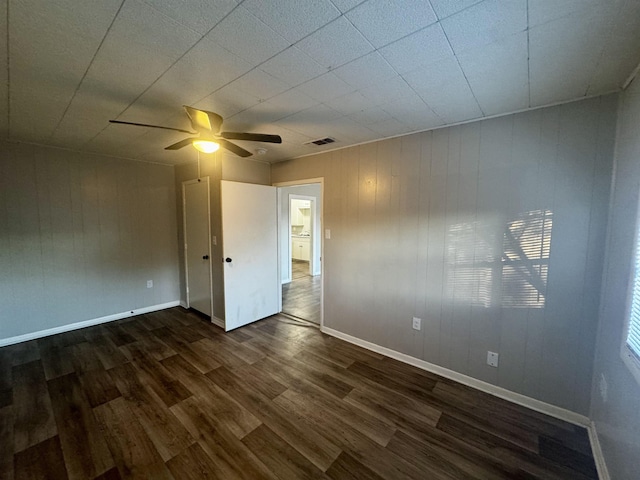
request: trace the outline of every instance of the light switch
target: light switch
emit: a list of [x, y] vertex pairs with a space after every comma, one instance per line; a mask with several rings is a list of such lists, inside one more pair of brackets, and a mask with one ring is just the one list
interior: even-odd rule
[[330, 229], [325, 229], [325, 239], [330, 239], [331, 237], [331, 233]]

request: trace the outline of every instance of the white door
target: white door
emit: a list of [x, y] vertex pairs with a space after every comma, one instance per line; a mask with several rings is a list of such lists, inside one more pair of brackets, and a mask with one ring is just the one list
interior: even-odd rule
[[279, 312], [281, 294], [278, 267], [277, 218], [276, 187], [227, 181], [221, 181], [221, 193], [223, 245], [225, 307], [225, 330], [231, 330]]
[[200, 179], [183, 182], [183, 208], [184, 216], [186, 281], [187, 287], [187, 306], [208, 315], [212, 316], [212, 279], [211, 274], [210, 223], [209, 178], [205, 177]]

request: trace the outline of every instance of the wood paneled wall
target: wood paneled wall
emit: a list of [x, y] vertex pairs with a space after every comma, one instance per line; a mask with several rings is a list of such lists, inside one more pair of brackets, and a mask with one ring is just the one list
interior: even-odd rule
[[[624, 338], [630, 276], [633, 268], [633, 253], [640, 196], [640, 78], [636, 77], [627, 90], [621, 94], [616, 141], [615, 176], [609, 222], [609, 236], [603, 280], [602, 303], [593, 381], [591, 417], [596, 425], [610, 477], [614, 479], [635, 479], [640, 471], [640, 408], [640, 386], [627, 367], [621, 360], [620, 349]], [[601, 392], [601, 380], [606, 384], [606, 399]]]
[[[324, 228], [331, 229], [331, 239], [324, 241], [324, 326], [582, 414], [587, 414], [599, 298], [615, 128], [616, 96], [609, 96], [463, 125], [410, 135], [274, 164], [271, 181], [278, 182], [325, 177]], [[487, 350], [500, 353], [499, 368], [486, 366]], [[420, 332], [411, 327], [413, 316], [423, 319]]]
[[[6, 338], [179, 300], [178, 251], [175, 206], [174, 173], [171, 167], [130, 161], [23, 144], [0, 143], [0, 340]], [[153, 288], [146, 288], [147, 280], [153, 280]]]

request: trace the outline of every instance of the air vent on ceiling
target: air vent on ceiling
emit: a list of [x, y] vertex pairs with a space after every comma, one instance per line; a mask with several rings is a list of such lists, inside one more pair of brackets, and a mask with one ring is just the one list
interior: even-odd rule
[[318, 146], [333, 143], [336, 141], [334, 138], [329, 137], [325, 137], [325, 138], [318, 139], [313, 141], [307, 142], [303, 145], [308, 145], [313, 144]]

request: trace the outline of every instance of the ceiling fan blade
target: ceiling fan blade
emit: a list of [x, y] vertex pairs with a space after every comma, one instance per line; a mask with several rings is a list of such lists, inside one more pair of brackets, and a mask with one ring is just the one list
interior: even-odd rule
[[248, 157], [252, 155], [252, 153], [226, 140], [221, 138], [214, 140], [217, 142], [224, 148], [241, 157]]
[[198, 138], [189, 138], [182, 140], [169, 146], [165, 147], [165, 150], [177, 150], [192, 144], [193, 140], [195, 140]]
[[213, 112], [197, 109], [184, 105], [184, 108], [191, 122], [193, 128], [199, 132], [203, 130], [207, 132], [218, 133], [221, 127], [223, 120], [221, 116]]
[[276, 143], [282, 143], [282, 139], [279, 135], [275, 135], [254, 133], [230, 132], [221, 132], [220, 136], [226, 139], [237, 140], [245, 140], [261, 142]]
[[162, 129], [181, 132], [191, 134], [195, 134], [195, 132], [187, 131], [187, 130], [169, 127], [147, 124], [131, 122], [115, 120], [109, 120], [110, 123], [119, 124], [138, 126], [145, 127], [153, 128]]

